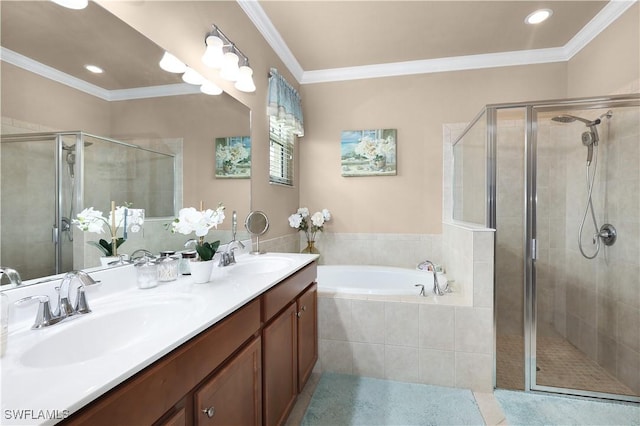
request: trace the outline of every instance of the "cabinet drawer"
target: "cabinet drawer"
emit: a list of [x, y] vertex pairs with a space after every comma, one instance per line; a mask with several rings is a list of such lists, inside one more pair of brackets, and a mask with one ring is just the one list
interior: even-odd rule
[[307, 287], [317, 279], [317, 263], [313, 262], [291, 276], [287, 278], [264, 294], [262, 298], [263, 307], [262, 308], [262, 319], [265, 324], [290, 303]]
[[260, 301], [255, 300], [234, 313], [224, 320], [198, 335], [177, 349], [145, 369], [69, 418], [64, 424], [77, 425], [114, 425], [153, 424], [208, 375], [219, 366], [245, 342], [260, 330]]

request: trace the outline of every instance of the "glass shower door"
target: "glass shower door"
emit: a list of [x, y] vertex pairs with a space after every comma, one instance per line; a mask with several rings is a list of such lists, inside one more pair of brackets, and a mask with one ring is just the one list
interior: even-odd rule
[[1, 264], [18, 270], [23, 279], [27, 279], [54, 274], [56, 270], [55, 259], [55, 248], [52, 242], [52, 227], [54, 223], [55, 199], [56, 188], [55, 184], [56, 168], [54, 159], [56, 146], [54, 134], [50, 134], [40, 137], [34, 136], [29, 139], [8, 139], [3, 137], [0, 147], [1, 167], [1, 190], [2, 198], [0, 220], [0, 233], [1, 237], [0, 256]]
[[[533, 310], [531, 380], [531, 389], [584, 395], [634, 399], [640, 396], [640, 115], [639, 107], [591, 108], [577, 108], [563, 109], [546, 107], [534, 112], [535, 132], [535, 260], [533, 264]], [[617, 231], [617, 241], [612, 245], [605, 245], [605, 234], [598, 235], [604, 224], [612, 224]]]

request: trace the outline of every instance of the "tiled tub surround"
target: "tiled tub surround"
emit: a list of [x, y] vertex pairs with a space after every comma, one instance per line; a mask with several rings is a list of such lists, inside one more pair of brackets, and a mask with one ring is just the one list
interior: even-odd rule
[[[323, 293], [319, 282], [319, 355], [322, 370], [396, 380], [464, 388], [487, 392], [492, 391], [493, 350], [493, 249], [493, 231], [443, 223], [442, 255], [449, 279], [454, 279], [458, 294], [439, 297], [354, 295]], [[429, 252], [423, 252], [423, 259]]]

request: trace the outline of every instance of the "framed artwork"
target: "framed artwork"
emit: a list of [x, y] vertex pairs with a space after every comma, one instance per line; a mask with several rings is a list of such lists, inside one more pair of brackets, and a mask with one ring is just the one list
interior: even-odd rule
[[397, 129], [377, 129], [375, 130], [353, 130], [341, 132], [341, 164], [342, 176], [388, 176], [397, 174], [396, 165], [396, 141]]
[[241, 179], [250, 178], [251, 174], [251, 141], [250, 136], [231, 136], [233, 137], [215, 138], [215, 174], [216, 178], [232, 178]]

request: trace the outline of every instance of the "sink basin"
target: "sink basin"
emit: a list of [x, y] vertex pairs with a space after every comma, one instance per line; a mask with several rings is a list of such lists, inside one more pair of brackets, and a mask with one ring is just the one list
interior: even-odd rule
[[79, 363], [120, 351], [149, 337], [155, 333], [160, 333], [185, 320], [198, 304], [195, 298], [171, 296], [145, 299], [137, 302], [120, 305], [94, 307], [91, 313], [51, 326], [46, 337], [25, 351], [19, 360], [25, 366], [39, 368], [59, 367]]
[[238, 274], [242, 275], [251, 274], [269, 273], [278, 271], [289, 267], [292, 263], [291, 259], [284, 257], [254, 257], [254, 258], [238, 261], [237, 265], [233, 265], [230, 271], [233, 274]]

